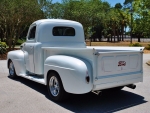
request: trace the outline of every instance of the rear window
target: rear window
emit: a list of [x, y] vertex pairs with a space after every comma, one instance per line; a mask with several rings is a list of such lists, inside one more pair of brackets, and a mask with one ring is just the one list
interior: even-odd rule
[[75, 36], [75, 29], [71, 27], [66, 27], [60, 26], [58, 27], [54, 27], [52, 31], [54, 37], [55, 36]]

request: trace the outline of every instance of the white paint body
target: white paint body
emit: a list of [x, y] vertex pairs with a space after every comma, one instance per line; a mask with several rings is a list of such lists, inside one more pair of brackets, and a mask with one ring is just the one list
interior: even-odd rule
[[[81, 94], [93, 91], [121, 86], [125, 86], [131, 84], [143, 81], [143, 68], [142, 64], [143, 56], [143, 47], [98, 47], [94, 46], [86, 47], [84, 40], [84, 33], [83, 28], [81, 24], [77, 22], [67, 20], [53, 19], [47, 19], [43, 20], [39, 20], [35, 22], [30, 26], [29, 31], [27, 36], [27, 40], [22, 46], [22, 50], [12, 51], [8, 53], [8, 61], [12, 60], [18, 76], [21, 76], [34, 81], [47, 85], [47, 78], [48, 72], [52, 70], [57, 72], [62, 80], [63, 86], [66, 92], [77, 94]], [[56, 26], [64, 26], [71, 27], [75, 29], [75, 36], [53, 36], [52, 29]], [[37, 26], [36, 27], [35, 39], [31, 40], [28, 39], [30, 30], [33, 26]], [[88, 84], [85, 79], [86, 76], [90, 76], [90, 81]]]

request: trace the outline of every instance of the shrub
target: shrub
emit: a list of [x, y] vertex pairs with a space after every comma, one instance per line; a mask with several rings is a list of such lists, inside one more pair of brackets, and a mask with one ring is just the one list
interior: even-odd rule
[[129, 45], [131, 47], [142, 47], [142, 45], [138, 43], [134, 43]]
[[150, 50], [150, 44], [147, 44], [149, 45], [145, 47], [145, 49]]
[[6, 47], [7, 47], [6, 43], [5, 42], [1, 42], [0, 40], [0, 54], [5, 54], [7, 51]]

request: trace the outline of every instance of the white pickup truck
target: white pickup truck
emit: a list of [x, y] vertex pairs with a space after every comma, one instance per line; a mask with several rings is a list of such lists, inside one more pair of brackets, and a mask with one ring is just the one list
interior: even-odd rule
[[78, 94], [82, 94], [90, 92], [93, 92], [97, 94], [105, 89], [110, 89], [119, 90], [125, 86], [127, 86], [134, 89], [135, 87], [134, 83], [143, 82], [143, 51], [144, 47], [99, 47], [93, 46], [87, 47], [84, 38], [84, 31], [82, 25], [78, 22], [68, 20], [56, 19], [44, 19], [33, 22], [30, 27], [26, 38], [26, 42], [21, 45], [21, 50], [17, 50], [9, 52], [7, 57], [7, 61], [10, 77], [14, 78], [20, 76], [42, 84], [46, 85], [47, 87], [50, 98], [55, 101], [60, 101], [64, 99], [68, 93]]

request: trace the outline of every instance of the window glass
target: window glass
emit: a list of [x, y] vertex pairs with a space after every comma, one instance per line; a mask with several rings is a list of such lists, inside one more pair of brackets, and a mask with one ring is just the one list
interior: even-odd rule
[[31, 40], [35, 39], [36, 27], [37, 26], [35, 26], [31, 28], [29, 34], [28, 39]]
[[58, 26], [60, 27], [54, 27], [52, 32], [53, 34], [53, 36], [75, 36], [75, 29], [71, 27], [66, 27], [60, 26], [62, 27]]

